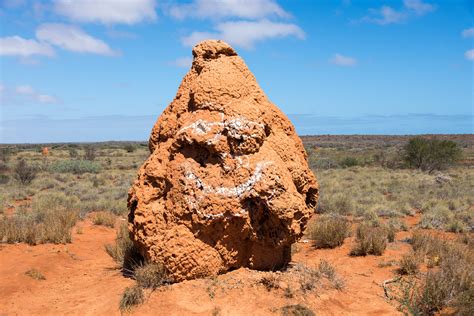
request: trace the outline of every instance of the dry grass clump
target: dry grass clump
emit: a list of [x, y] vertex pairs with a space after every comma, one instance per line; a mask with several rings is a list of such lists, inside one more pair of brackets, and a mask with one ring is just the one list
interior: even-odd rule
[[355, 244], [351, 250], [350, 254], [354, 256], [365, 256], [370, 254], [379, 256], [382, 255], [386, 248], [387, 244], [387, 229], [384, 227], [374, 226], [369, 223], [361, 223], [358, 227], [356, 233], [356, 237]]
[[25, 276], [26, 275], [36, 280], [46, 280], [46, 277], [38, 270], [33, 268], [25, 272]]
[[97, 212], [94, 216], [92, 220], [94, 225], [99, 225], [114, 228], [116, 220], [116, 219], [115, 215], [107, 211], [103, 211], [101, 212]]
[[116, 261], [124, 274], [128, 275], [133, 276], [133, 272], [136, 267], [143, 263], [143, 259], [138, 250], [130, 238], [128, 229], [127, 224], [122, 224], [117, 232], [115, 242], [114, 244], [107, 244], [105, 247], [106, 252]]
[[300, 304], [297, 304], [293, 305], [288, 305], [284, 306], [280, 309], [281, 313], [282, 316], [315, 316], [316, 314], [306, 306]]
[[167, 274], [163, 266], [159, 264], [153, 263], [145, 263], [147, 264], [142, 264], [134, 268], [134, 277], [138, 285], [144, 288], [148, 288], [155, 289], [169, 282], [167, 278]]
[[33, 200], [31, 210], [18, 208], [13, 216], [0, 218], [0, 239], [7, 243], [24, 242], [31, 244], [46, 243], [68, 243], [72, 241], [71, 230], [79, 218], [77, 207], [77, 199], [73, 197], [69, 197], [62, 193], [40, 193]]
[[337, 193], [333, 194], [322, 194], [318, 203], [318, 211], [321, 213], [334, 213], [342, 215], [347, 215], [352, 213], [355, 209], [353, 201], [347, 194]]
[[122, 295], [119, 306], [121, 311], [128, 311], [134, 307], [143, 303], [145, 298], [143, 291], [143, 290], [140, 286], [136, 285], [131, 287], [127, 287]]
[[344, 217], [334, 214], [325, 214], [318, 219], [309, 229], [309, 238], [313, 240], [315, 247], [320, 248], [334, 248], [339, 246], [343, 244], [345, 238], [350, 235], [350, 230], [351, 226], [349, 221]]
[[397, 299], [400, 303], [400, 308], [403, 312], [418, 315], [433, 315], [447, 307], [452, 308], [457, 315], [472, 315], [474, 311], [474, 303], [473, 299], [474, 287], [474, 271], [472, 268], [474, 261], [472, 253], [466, 246], [455, 242], [443, 240], [439, 238], [417, 232], [412, 239], [412, 245], [417, 256], [423, 261], [428, 261], [428, 266], [433, 268], [429, 269], [427, 273], [418, 275], [403, 281], [400, 287], [400, 293]]
[[13, 177], [22, 185], [27, 185], [31, 183], [36, 177], [38, 172], [37, 168], [28, 164], [24, 159], [20, 159], [15, 166], [13, 170]]

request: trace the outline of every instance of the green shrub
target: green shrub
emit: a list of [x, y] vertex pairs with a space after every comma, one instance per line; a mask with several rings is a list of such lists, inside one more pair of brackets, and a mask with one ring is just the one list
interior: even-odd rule
[[80, 174], [87, 173], [98, 173], [101, 169], [100, 164], [87, 160], [62, 160], [54, 162], [49, 168], [51, 172]]
[[419, 137], [416, 137], [409, 140], [408, 144], [404, 148], [405, 153], [404, 158], [410, 167], [417, 168], [422, 170], [431, 172], [435, 170], [440, 170], [452, 165], [460, 159], [461, 155], [461, 150], [455, 142], [447, 140], [430, 140]]
[[334, 214], [325, 214], [320, 217], [309, 229], [309, 237], [314, 241], [314, 245], [318, 248], [334, 248], [343, 244], [345, 238], [350, 235], [350, 230], [351, 226], [349, 221], [345, 218]]

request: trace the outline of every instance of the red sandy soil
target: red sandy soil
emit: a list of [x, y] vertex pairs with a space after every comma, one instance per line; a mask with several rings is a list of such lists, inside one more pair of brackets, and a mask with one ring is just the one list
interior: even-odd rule
[[[346, 283], [342, 292], [323, 285], [309, 292], [296, 291], [293, 298], [286, 298], [283, 289], [268, 290], [258, 282], [267, 272], [239, 269], [213, 279], [193, 280], [163, 287], [154, 291], [146, 291], [146, 302], [130, 312], [135, 315], [279, 315], [279, 308], [289, 304], [299, 304], [307, 306], [318, 315], [386, 315], [399, 314], [395, 302], [386, 300], [381, 283], [394, 277], [396, 265], [379, 267], [382, 262], [394, 262], [410, 249], [409, 245], [402, 241], [410, 233], [400, 231], [395, 242], [390, 244], [383, 256], [352, 257], [348, 256], [354, 237], [347, 238], [344, 245], [336, 249], [324, 250], [314, 249], [310, 243], [298, 243], [298, 251], [293, 255], [294, 262], [314, 268], [322, 258], [332, 264]], [[104, 249], [105, 244], [114, 242], [115, 229], [93, 225], [88, 218], [74, 228], [73, 243], [65, 245], [43, 245], [31, 246], [24, 244], [0, 245], [0, 315], [120, 315], [119, 302], [125, 288], [134, 284], [133, 280], [124, 277]], [[47, 280], [35, 280], [24, 273], [33, 268], [42, 272]], [[411, 226], [417, 223], [418, 217], [407, 218], [407, 223]], [[81, 233], [77, 233], [78, 226]]]

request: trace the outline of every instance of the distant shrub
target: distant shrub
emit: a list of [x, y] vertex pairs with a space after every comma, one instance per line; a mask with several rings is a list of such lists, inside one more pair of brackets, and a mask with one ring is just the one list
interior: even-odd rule
[[136, 146], [132, 144], [128, 144], [124, 146], [125, 151], [129, 153], [131, 153], [135, 151], [136, 150]]
[[13, 170], [13, 177], [23, 185], [27, 185], [31, 183], [36, 177], [38, 170], [36, 167], [28, 165], [26, 161], [22, 159], [18, 161]]
[[320, 217], [309, 229], [309, 237], [314, 241], [314, 245], [318, 248], [334, 248], [343, 244], [344, 240], [350, 233], [350, 228], [351, 226], [348, 220], [344, 217], [332, 214], [328, 214]]
[[415, 168], [430, 172], [443, 169], [452, 165], [460, 159], [462, 151], [455, 142], [448, 140], [430, 140], [419, 137], [416, 137], [409, 140], [408, 144], [405, 145], [404, 150], [405, 152], [404, 157], [409, 166]]
[[101, 169], [100, 164], [87, 160], [61, 160], [55, 162], [50, 165], [49, 169], [51, 172], [66, 173], [80, 174], [87, 173], [98, 173]]
[[84, 159], [86, 160], [93, 161], [96, 157], [96, 148], [91, 145], [84, 147]]
[[4, 174], [0, 174], [0, 185], [7, 184], [9, 181], [9, 176]]
[[73, 147], [68, 149], [69, 155], [71, 159], [77, 159], [79, 156], [79, 154], [76, 148]]
[[375, 227], [369, 223], [361, 223], [358, 227], [356, 233], [356, 243], [352, 249], [350, 254], [354, 256], [365, 256], [369, 254], [380, 256], [385, 251], [387, 243], [387, 229], [384, 227]]
[[344, 157], [339, 163], [340, 166], [344, 168], [349, 167], [351, 167], [359, 165], [359, 161], [354, 157]]

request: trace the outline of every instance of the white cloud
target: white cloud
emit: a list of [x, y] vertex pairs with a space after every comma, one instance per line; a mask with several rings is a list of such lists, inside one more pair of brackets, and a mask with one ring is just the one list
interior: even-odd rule
[[233, 45], [239, 46], [248, 49], [252, 48], [256, 43], [267, 39], [291, 36], [294, 36], [300, 39], [305, 39], [305, 33], [295, 24], [273, 22], [266, 20], [262, 20], [260, 21], [240, 21], [219, 23], [215, 28], [217, 32], [192, 32], [189, 36], [182, 38], [182, 43], [187, 46], [192, 46], [205, 39], [221, 39]]
[[48, 44], [39, 42], [33, 39], [29, 40], [18, 36], [12, 36], [8, 37], [0, 38], [0, 55], [7, 56], [12, 56], [29, 57], [34, 55], [54, 56], [54, 51]]
[[182, 58], [178, 58], [171, 63], [173, 65], [182, 68], [190, 68], [192, 64], [193, 59], [190, 57], [180, 57]]
[[469, 60], [474, 60], [474, 49], [472, 49], [465, 52], [465, 58]]
[[369, 9], [369, 15], [362, 18], [362, 21], [365, 22], [375, 23], [380, 25], [384, 25], [396, 23], [400, 23], [406, 19], [406, 14], [398, 11], [388, 6], [384, 6], [379, 9]]
[[46, 42], [66, 50], [82, 53], [88, 53], [112, 56], [117, 54], [117, 52], [113, 51], [106, 43], [99, 39], [92, 37], [77, 27], [63, 24], [42, 24], [37, 28], [36, 33], [37, 38], [41, 41]]
[[472, 28], [470, 28], [463, 30], [462, 35], [464, 38], [474, 37], [474, 27]]
[[31, 86], [27, 85], [20, 85], [22, 86], [17, 86], [15, 90], [16, 92], [17, 93], [23, 95], [32, 95], [36, 92], [34, 90]]
[[43, 104], [55, 104], [60, 103], [59, 99], [53, 96], [38, 92], [33, 88], [29, 85], [20, 85], [15, 87], [13, 95], [14, 98], [22, 100], [25, 100], [29, 102], [35, 102]]
[[152, 21], [156, 20], [156, 13], [155, 9], [156, 5], [155, 0], [54, 0], [54, 8], [55, 12], [72, 20], [80, 22], [98, 22], [106, 24], [133, 24], [144, 21]]
[[330, 59], [330, 63], [340, 66], [347, 67], [355, 66], [357, 63], [357, 59], [356, 59], [352, 57], [342, 55], [337, 53]]
[[247, 19], [260, 19], [269, 16], [287, 17], [290, 15], [285, 11], [273, 0], [194, 0], [192, 3], [188, 4], [172, 6], [169, 11], [170, 15], [176, 18], [181, 19], [188, 17], [209, 18], [218, 18], [235, 17]]
[[435, 11], [436, 7], [437, 6], [427, 3], [425, 3], [421, 0], [404, 0], [404, 5], [407, 9], [412, 11], [416, 14], [418, 15], [422, 15]]

